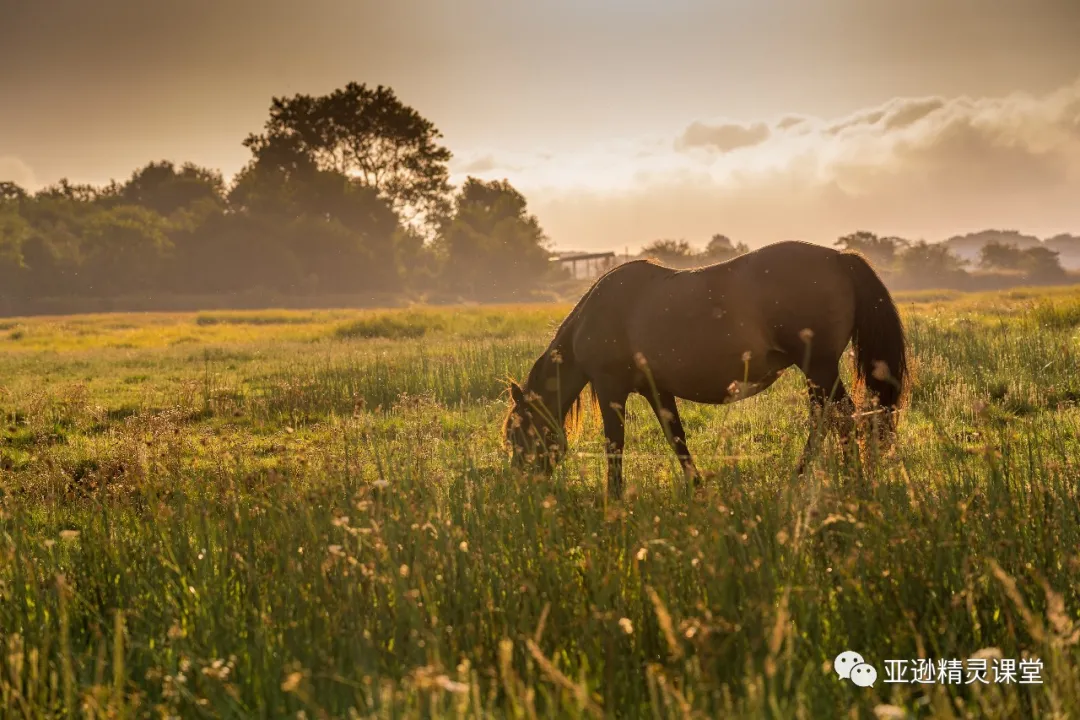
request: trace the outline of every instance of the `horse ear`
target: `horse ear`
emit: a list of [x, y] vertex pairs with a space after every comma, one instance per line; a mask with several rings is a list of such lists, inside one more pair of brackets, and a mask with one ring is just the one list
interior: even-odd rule
[[524, 405], [526, 401], [522, 390], [518, 384], [512, 381], [510, 384], [511, 397], [516, 405]]

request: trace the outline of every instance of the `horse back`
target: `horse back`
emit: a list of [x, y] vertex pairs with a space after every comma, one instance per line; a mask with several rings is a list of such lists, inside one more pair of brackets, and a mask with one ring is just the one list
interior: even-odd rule
[[811, 330], [817, 343], [843, 347], [849, 340], [854, 320], [854, 294], [850, 278], [841, 260], [843, 254], [831, 248], [800, 241], [789, 241], [769, 245], [726, 262], [706, 267], [697, 271], [695, 296], [706, 299], [707, 308], [701, 312], [715, 315], [729, 314], [738, 320], [748, 336], [756, 331], [762, 341], [775, 350], [803, 352], [802, 330]]

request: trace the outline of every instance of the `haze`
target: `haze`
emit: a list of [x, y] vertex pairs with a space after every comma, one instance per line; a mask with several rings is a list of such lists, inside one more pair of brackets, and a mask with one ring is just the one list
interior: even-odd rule
[[556, 248], [631, 250], [659, 237], [684, 238], [699, 245], [717, 231], [754, 246], [791, 237], [826, 242], [856, 229], [934, 240], [992, 226], [1042, 235], [1080, 231], [1080, 5], [1071, 0], [943, 0], [794, 2], [554, 0], [536, 3], [487, 0], [360, 2], [317, 0], [307, 3], [190, 0], [183, 2], [0, 0], [0, 177], [34, 189], [66, 177], [75, 182], [122, 180], [149, 160], [191, 161], [233, 174], [249, 159], [241, 140], [261, 128], [272, 96], [327, 92], [350, 81], [387, 85], [439, 127], [454, 154], [454, 177], [507, 178], [525, 194]]

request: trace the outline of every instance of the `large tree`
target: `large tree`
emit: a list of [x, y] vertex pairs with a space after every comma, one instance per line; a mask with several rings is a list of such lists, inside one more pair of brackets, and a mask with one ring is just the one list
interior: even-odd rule
[[391, 88], [380, 86], [373, 88], [353, 82], [327, 95], [315, 96], [302, 94], [273, 98], [264, 133], [250, 135], [244, 143], [256, 157], [272, 157], [294, 163], [311, 162], [322, 170], [333, 170], [356, 179], [388, 200], [396, 211], [412, 225], [433, 227], [445, 216], [450, 191], [448, 163], [453, 155], [439, 142], [442, 136], [435, 125], [399, 99]]
[[294, 145], [284, 143], [261, 148], [256, 157], [238, 176], [229, 195], [229, 204], [237, 213], [275, 220], [288, 247], [309, 276], [319, 279], [310, 283], [311, 287], [336, 292], [351, 292], [366, 289], [392, 290], [398, 286], [395, 241], [398, 236], [399, 218], [387, 200], [371, 187], [334, 169], [321, 169]]

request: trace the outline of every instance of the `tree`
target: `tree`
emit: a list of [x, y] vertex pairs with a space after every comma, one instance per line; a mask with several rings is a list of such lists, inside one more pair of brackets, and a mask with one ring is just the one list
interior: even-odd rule
[[160, 273], [165, 255], [173, 247], [167, 233], [169, 226], [166, 220], [152, 210], [137, 206], [121, 206], [104, 210], [99, 210], [89, 217], [83, 227], [82, 242], [83, 269], [96, 295], [117, 295], [154, 288], [160, 281]]
[[311, 185], [319, 171], [314, 160], [307, 154], [297, 137], [278, 137], [272, 142], [252, 144], [253, 157], [234, 179], [227, 197], [228, 207], [238, 212], [296, 216], [303, 213], [302, 191]]
[[288, 231], [297, 229], [277, 216], [244, 213], [215, 213], [208, 216], [197, 226], [185, 227], [181, 232], [172, 234], [176, 247], [170, 259], [172, 290], [182, 293], [227, 293], [255, 290], [267, 290], [281, 292], [295, 292], [301, 287], [304, 270], [294, 251], [298, 244]]
[[398, 216], [387, 201], [373, 188], [334, 169], [321, 169], [294, 143], [265, 146], [238, 176], [229, 195], [229, 203], [235, 212], [275, 219], [288, 236], [286, 243], [307, 275], [310, 287], [335, 292], [349, 292], [367, 289], [398, 290], [400, 276], [396, 271], [396, 238], [400, 225]]
[[392, 89], [380, 85], [374, 89], [352, 82], [326, 96], [296, 95], [292, 98], [276, 97], [272, 100], [269, 119], [262, 135], [251, 135], [243, 142], [256, 156], [286, 158], [295, 163], [311, 162], [321, 170], [333, 170], [356, 179], [388, 200], [394, 209], [411, 223], [435, 227], [446, 214], [450, 190], [448, 163], [452, 156], [450, 151], [439, 143], [442, 135], [431, 122], [400, 101]]
[[1066, 273], [1060, 261], [1060, 253], [1045, 247], [1032, 247], [1022, 252], [1021, 266], [1029, 278], [1041, 281], [1051, 281], [1063, 279]]
[[922, 240], [909, 244], [897, 254], [896, 265], [901, 275], [925, 285], [952, 281], [963, 274], [965, 261], [949, 249], [946, 245], [939, 243], [931, 243]]
[[695, 252], [686, 240], [659, 239], [643, 247], [641, 251], [641, 255], [654, 258], [662, 263], [673, 265], [685, 265], [694, 262]]
[[905, 248], [909, 247], [910, 243], [902, 238], [890, 237], [880, 237], [872, 232], [864, 231], [859, 231], [840, 237], [834, 245], [843, 249], [860, 253], [870, 260], [873, 265], [880, 269], [891, 269], [896, 261], [899, 253]]
[[0, 204], [21, 202], [29, 197], [27, 191], [17, 184], [10, 181], [0, 181]]
[[98, 200], [110, 190], [110, 186], [99, 188], [89, 184], [72, 184], [67, 178], [63, 178], [57, 183], [39, 190], [33, 197], [74, 201], [80, 203], [91, 203]]
[[434, 285], [439, 272], [439, 255], [437, 245], [432, 243], [426, 243], [422, 235], [410, 228], [402, 227], [395, 233], [393, 240], [397, 274], [405, 286], [414, 288]]
[[18, 213], [0, 206], [0, 278], [13, 278], [16, 272], [24, 268], [23, 244], [31, 237], [31, 229], [29, 225]]
[[1024, 253], [1015, 245], [996, 242], [989, 242], [982, 247], [979, 252], [979, 266], [987, 269], [1016, 270], [1020, 269], [1023, 263]]
[[168, 217], [179, 211], [187, 210], [200, 203], [216, 206], [224, 203], [225, 188], [224, 181], [219, 172], [187, 163], [178, 169], [170, 160], [150, 163], [136, 171], [120, 189], [120, 196], [126, 204], [138, 205], [153, 210], [163, 216]]
[[995, 242], [990, 242], [982, 247], [979, 254], [980, 259], [979, 263], [982, 268], [1015, 271], [1023, 271], [1029, 278], [1044, 281], [1059, 279], [1064, 277], [1066, 273], [1061, 264], [1058, 252], [1043, 246], [1030, 247], [1022, 250], [1015, 245]]
[[529, 289], [548, 273], [550, 264], [546, 238], [535, 216], [529, 214], [525, 197], [505, 180], [486, 182], [469, 176], [455, 199], [453, 216], [444, 223], [439, 240], [439, 246], [445, 258], [445, 275], [451, 286], [474, 296], [505, 296]]
[[722, 262], [749, 252], [749, 247], [743, 243], [733, 243], [730, 238], [722, 234], [714, 234], [704, 250], [703, 257], [707, 262]]

